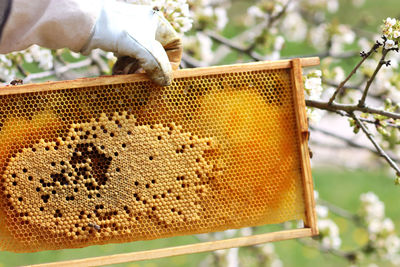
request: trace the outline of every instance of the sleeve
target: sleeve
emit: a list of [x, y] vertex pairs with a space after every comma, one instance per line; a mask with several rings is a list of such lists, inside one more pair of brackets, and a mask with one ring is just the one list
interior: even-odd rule
[[0, 41], [2, 35], [3, 29], [8, 18], [11, 10], [12, 0], [0, 0]]
[[[88, 41], [93, 31], [96, 20], [99, 15], [103, 1], [97, 0], [13, 0], [10, 14], [5, 24], [0, 42], [0, 54], [10, 53], [8, 52], [23, 50], [34, 44], [53, 49], [64, 48], [68, 48], [78, 53]], [[8, 1], [0, 0], [0, 3]]]

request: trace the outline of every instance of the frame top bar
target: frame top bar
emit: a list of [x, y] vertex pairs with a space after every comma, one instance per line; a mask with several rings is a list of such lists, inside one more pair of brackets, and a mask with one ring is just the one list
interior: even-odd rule
[[[6, 95], [39, 92], [54, 90], [67, 89], [96, 86], [136, 82], [143, 81], [150, 81], [146, 74], [128, 74], [126, 75], [121, 75], [103, 76], [92, 78], [82, 78], [74, 80], [60, 81], [54, 81], [42, 83], [11, 86], [0, 88], [0, 95]], [[264, 61], [249, 63], [221, 66], [206, 67], [190, 69], [182, 69], [178, 70], [173, 73], [174, 78], [180, 78], [198, 76], [213, 75], [225, 73], [248, 71], [282, 69], [291, 68], [291, 59], [285, 59], [287, 60], [269, 61]], [[319, 65], [320, 61], [318, 57], [312, 57], [308, 58], [301, 58], [300, 61], [302, 67], [306, 67]]]

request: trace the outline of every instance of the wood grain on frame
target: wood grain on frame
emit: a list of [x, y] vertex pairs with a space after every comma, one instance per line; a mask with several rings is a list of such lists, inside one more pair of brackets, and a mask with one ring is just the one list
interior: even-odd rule
[[304, 94], [304, 90], [301, 66], [301, 63], [299, 59], [293, 59], [291, 72], [292, 76], [294, 99], [297, 108], [295, 108], [296, 114], [296, 118], [299, 130], [299, 142], [300, 144], [302, 172], [305, 205], [306, 219], [305, 225], [311, 228], [312, 234], [317, 235], [318, 233], [315, 209], [315, 203], [312, 177], [311, 173], [310, 158], [308, 144], [308, 124], [306, 112], [306, 108]]
[[260, 244], [268, 242], [280, 241], [295, 238], [308, 237], [313, 235], [312, 229], [307, 228], [302, 229], [297, 229], [257, 235], [247, 237], [243, 237], [193, 244], [188, 245], [136, 252], [89, 258], [67, 261], [49, 263], [45, 264], [31, 265], [33, 267], [63, 267], [72, 266], [76, 267], [91, 266], [98, 266], [123, 263], [135, 261], [139, 261], [174, 256], [212, 251], [216, 250], [247, 246]]
[[[75, 88], [107, 85], [136, 82], [141, 81], [149, 81], [149, 78], [144, 74], [129, 74], [127, 75], [122, 75], [104, 76], [92, 78], [83, 78], [75, 80], [48, 82], [37, 84], [30, 84], [11, 86], [0, 88], [0, 96], [5, 95], [26, 93]], [[180, 78], [198, 76], [221, 74], [227, 73], [249, 71], [280, 69], [291, 68], [291, 60], [280, 60], [278, 61], [267, 61], [233, 65], [209, 67], [189, 69], [184, 69], [178, 70], [173, 73], [174, 78]], [[300, 61], [302, 67], [319, 65], [319, 58], [315, 57], [310, 58], [302, 58]]]

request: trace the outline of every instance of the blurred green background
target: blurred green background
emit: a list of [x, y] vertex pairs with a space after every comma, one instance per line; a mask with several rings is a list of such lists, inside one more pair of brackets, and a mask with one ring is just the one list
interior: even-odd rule
[[[371, 171], [363, 170], [346, 170], [337, 168], [327, 169], [314, 168], [313, 173], [315, 188], [319, 191], [320, 197], [349, 211], [356, 212], [359, 205], [359, 195], [373, 190], [386, 205], [386, 215], [394, 221], [397, 229], [400, 229], [400, 211], [398, 207], [400, 188], [395, 186], [392, 178], [382, 170]], [[197, 242], [195, 237], [188, 236], [150, 241], [121, 244], [114, 244], [84, 248], [21, 254], [5, 252], [0, 252], [0, 266], [13, 266], [100, 256], [178, 245]], [[400, 17], [399, 0], [369, 0], [359, 9], [354, 8], [349, 1], [340, 0], [340, 11], [331, 18], [336, 19], [341, 23], [353, 25], [360, 30], [368, 30], [379, 34], [379, 26], [386, 17]], [[322, 254], [317, 250], [300, 245], [296, 240], [276, 242], [276, 249], [284, 266], [347, 266], [348, 262], [329, 254]], [[147, 267], [160, 266], [196, 266], [209, 255], [209, 252], [191, 255], [179, 256], [162, 259], [117, 265], [118, 266], [143, 266]], [[350, 250], [357, 245], [364, 244], [367, 239], [366, 233], [347, 221], [339, 217], [333, 217], [341, 230], [340, 235], [343, 240], [343, 250]], [[229, 37], [235, 35], [243, 29], [235, 24], [236, 14], [242, 14], [244, 9], [248, 7], [251, 1], [241, 1], [235, 0], [229, 12], [231, 18], [231, 22], [224, 31], [224, 35]], [[288, 42], [282, 52], [283, 58], [295, 55], [306, 55], [316, 53], [315, 49], [306, 44]], [[234, 51], [228, 56], [227, 62], [233, 62], [239, 57]], [[240, 253], [245, 254], [252, 253], [244, 248]], [[242, 266], [250, 266], [244, 262]]]

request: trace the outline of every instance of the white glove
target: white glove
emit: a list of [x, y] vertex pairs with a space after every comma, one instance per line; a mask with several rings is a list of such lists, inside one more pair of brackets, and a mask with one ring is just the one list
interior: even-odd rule
[[[92, 49], [99, 48], [106, 51], [114, 52], [116, 56], [121, 57], [127, 56], [138, 60], [140, 66], [143, 68], [153, 81], [160, 85], [165, 86], [170, 84], [172, 71], [171, 63], [163, 46], [167, 47], [173, 44], [179, 43], [178, 55], [180, 62], [181, 48], [181, 43], [180, 38], [167, 20], [163, 16], [161, 12], [155, 10], [150, 6], [135, 5], [109, 0], [105, 0], [98, 19], [95, 25], [93, 35], [81, 51], [84, 54], [88, 54]], [[174, 49], [174, 54], [176, 57], [176, 49]]]

